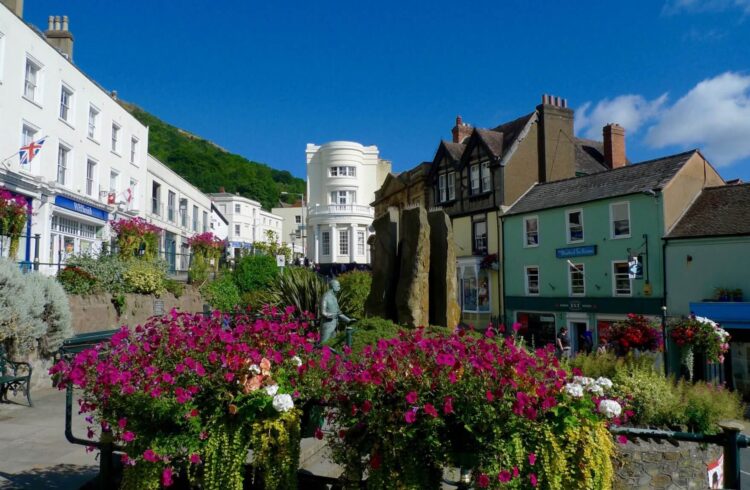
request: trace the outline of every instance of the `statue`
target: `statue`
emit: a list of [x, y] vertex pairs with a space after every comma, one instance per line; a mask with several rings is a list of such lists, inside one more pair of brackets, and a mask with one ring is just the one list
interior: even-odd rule
[[334, 336], [336, 331], [339, 319], [346, 323], [351, 323], [355, 321], [353, 318], [349, 318], [340, 311], [336, 295], [341, 289], [340, 283], [335, 279], [330, 282], [328, 291], [321, 297], [320, 304], [320, 327], [321, 343], [325, 342]]

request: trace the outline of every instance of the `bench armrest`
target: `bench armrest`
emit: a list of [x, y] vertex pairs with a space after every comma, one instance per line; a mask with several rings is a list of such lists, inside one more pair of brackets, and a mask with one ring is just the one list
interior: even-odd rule
[[32, 372], [32, 367], [29, 363], [25, 362], [18, 362], [7, 360], [7, 364], [12, 368], [15, 376], [18, 376], [18, 369], [24, 367], [27, 371], [28, 376], [31, 376]]

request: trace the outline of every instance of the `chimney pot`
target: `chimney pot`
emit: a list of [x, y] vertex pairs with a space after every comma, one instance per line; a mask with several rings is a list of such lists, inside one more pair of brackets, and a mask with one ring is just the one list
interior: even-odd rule
[[456, 118], [456, 126], [461, 126], [462, 124], [462, 117], [459, 115], [457, 115]]
[[59, 31], [61, 28], [61, 20], [60, 16], [55, 16], [54, 21], [54, 30]]
[[462, 122], [462, 118], [460, 115], [456, 117], [456, 124], [452, 130], [452, 143], [461, 143], [470, 135], [472, 130], [471, 126], [467, 124]]
[[66, 15], [62, 17], [62, 30], [64, 31], [68, 31], [68, 16]]
[[603, 141], [605, 165], [611, 169], [622, 167], [627, 164], [625, 145], [625, 129], [621, 126], [615, 123], [611, 123], [603, 127]]
[[54, 29], [54, 16], [49, 16], [48, 19], [48, 30], [50, 30], [50, 31]]

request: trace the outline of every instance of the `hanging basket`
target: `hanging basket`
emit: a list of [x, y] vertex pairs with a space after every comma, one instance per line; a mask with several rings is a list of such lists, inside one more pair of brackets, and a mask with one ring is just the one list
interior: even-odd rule
[[324, 406], [320, 404], [317, 400], [308, 400], [302, 407], [302, 416], [300, 420], [301, 428], [301, 437], [304, 438], [313, 437], [318, 429], [322, 429], [325, 421], [325, 413]]

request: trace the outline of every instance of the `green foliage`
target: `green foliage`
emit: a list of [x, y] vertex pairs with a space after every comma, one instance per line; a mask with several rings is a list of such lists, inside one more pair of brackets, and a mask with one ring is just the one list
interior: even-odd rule
[[323, 294], [327, 291], [328, 287], [324, 278], [313, 271], [299, 267], [287, 267], [278, 277], [276, 281], [269, 290], [269, 303], [280, 307], [293, 306], [299, 312], [307, 311], [317, 315], [318, 303]]
[[372, 274], [368, 271], [358, 271], [354, 270], [338, 276], [337, 279], [341, 286], [341, 292], [339, 296], [339, 304], [341, 309], [345, 314], [360, 318], [364, 318], [364, 308], [365, 302], [370, 292], [372, 281]]
[[220, 187], [224, 187], [227, 192], [238, 193], [242, 196], [259, 201], [263, 207], [269, 209], [277, 205], [282, 190], [293, 194], [305, 192], [305, 181], [295, 177], [288, 172], [273, 169], [264, 164], [253, 162], [239, 155], [233, 154], [204, 139], [197, 137], [164, 122], [140, 108], [126, 103], [120, 103], [138, 120], [149, 127], [149, 152], [155, 156], [173, 170], [204, 192], [217, 192]]
[[[394, 338], [398, 336], [400, 330], [409, 328], [395, 323], [390, 320], [377, 317], [366, 317], [358, 320], [353, 326], [355, 329], [353, 336], [352, 352], [356, 354], [361, 352], [365, 346], [373, 346], [377, 344], [378, 340]], [[327, 344], [336, 349], [342, 349], [345, 344], [345, 333], [341, 332], [336, 336], [330, 339]], [[441, 334], [448, 335], [451, 333], [448, 328], [437, 326], [429, 326], [425, 328], [425, 332], [429, 334]]]
[[68, 298], [62, 286], [54, 278], [43, 276], [39, 274], [32, 274], [28, 277], [39, 281], [44, 304], [41, 318], [41, 322], [46, 325], [45, 331], [39, 341], [42, 354], [50, 356], [54, 355], [62, 344], [63, 340], [73, 336], [72, 319]]
[[264, 289], [272, 285], [279, 272], [275, 258], [269, 255], [244, 255], [237, 261], [233, 274], [236, 285], [242, 293]]
[[188, 280], [191, 284], [195, 284], [199, 287], [205, 283], [209, 276], [209, 264], [206, 258], [200, 254], [193, 254], [188, 272]]
[[230, 311], [240, 304], [240, 292], [231, 275], [225, 272], [216, 280], [203, 285], [200, 290], [203, 296], [210, 305], [214, 308], [224, 312]]
[[126, 304], [127, 302], [125, 294], [121, 293], [114, 293], [112, 296], [111, 301], [117, 313], [118, 317], [122, 315], [125, 310]]
[[670, 427], [678, 426], [685, 423], [684, 408], [679, 392], [675, 385], [674, 380], [652, 370], [638, 369], [624, 369], [616, 374], [612, 379], [615, 391], [622, 396], [632, 396], [631, 405], [634, 415], [631, 422], [636, 426]]
[[179, 298], [184, 294], [185, 288], [185, 284], [177, 280], [167, 279], [164, 284], [164, 287], [166, 291], [172, 294], [177, 298]]
[[128, 267], [123, 276], [125, 283], [130, 291], [141, 294], [161, 294], [165, 289], [164, 285], [166, 280], [166, 268], [164, 263], [159, 261], [136, 260], [128, 261]]
[[251, 291], [241, 294], [240, 305], [244, 308], [249, 308], [256, 311], [261, 309], [264, 305], [271, 304], [274, 300], [272, 294], [267, 290], [257, 290], [255, 291]]
[[679, 390], [683, 400], [685, 423], [689, 429], [696, 432], [711, 433], [720, 432], [717, 423], [722, 420], [743, 420], [744, 408], [739, 394], [730, 391], [720, 386], [716, 386], [708, 383], [700, 382], [694, 384], [684, 381], [680, 383]]
[[290, 247], [284, 243], [279, 243], [278, 234], [272, 230], [266, 230], [266, 237], [265, 241], [257, 241], [253, 243], [253, 247], [256, 253], [265, 254], [274, 258], [278, 255], [283, 255], [287, 265], [290, 265], [292, 261], [292, 251]]
[[73, 285], [66, 285], [70, 278], [63, 278], [61, 273], [59, 279], [69, 294], [86, 294], [99, 291], [114, 293], [126, 292], [128, 289], [124, 279], [124, 274], [128, 267], [128, 263], [120, 258], [117, 254], [102, 253], [96, 256], [89, 254], [74, 255], [69, 257], [66, 262], [68, 267], [74, 267], [83, 271], [89, 275], [94, 280], [94, 284], [86, 291], [84, 287], [80, 291], [75, 291]]
[[68, 294], [85, 295], [95, 292], [97, 284], [96, 278], [88, 272], [78, 267], [68, 265], [58, 272], [58, 279], [63, 288]]
[[592, 354], [578, 353], [574, 358], [569, 361], [569, 368], [579, 368], [584, 375], [595, 378], [602, 377], [613, 379], [617, 373], [627, 369], [645, 370], [649, 371], [653, 369], [655, 361], [654, 355], [650, 354], [643, 354], [636, 356], [631, 353], [625, 356], [618, 356], [614, 353], [610, 351], [603, 354], [591, 353]]
[[299, 467], [300, 447], [300, 411], [296, 409], [282, 414], [277, 419], [261, 419], [254, 422], [251, 429], [250, 446], [253, 451], [253, 466], [265, 490], [284, 490], [298, 488], [297, 481], [297, 471]]

